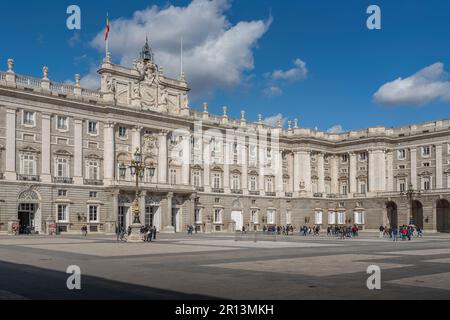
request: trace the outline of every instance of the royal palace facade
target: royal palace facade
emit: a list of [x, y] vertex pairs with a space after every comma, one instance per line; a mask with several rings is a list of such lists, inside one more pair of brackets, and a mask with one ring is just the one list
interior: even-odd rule
[[[107, 56], [98, 72], [101, 82], [100, 90], [88, 90], [80, 87], [80, 76], [76, 75], [74, 85], [57, 83], [49, 80], [49, 70], [44, 66], [42, 79], [16, 74], [12, 58], [7, 61], [7, 71], [0, 73], [0, 233], [10, 233], [14, 225], [27, 226], [41, 234], [47, 234], [51, 225], [56, 225], [59, 232], [79, 233], [82, 226], [87, 225], [91, 232], [114, 233], [117, 227], [128, 227], [132, 222], [132, 207], [136, 197], [139, 203], [141, 223], [155, 225], [160, 232], [184, 232], [188, 225], [195, 226], [199, 232], [233, 232], [245, 227], [249, 230], [262, 230], [265, 225], [321, 225], [323, 229], [330, 225], [357, 225], [364, 230], [376, 230], [381, 224], [389, 226], [413, 223], [430, 232], [449, 232], [450, 206], [450, 119], [397, 128], [376, 127], [339, 134], [332, 134], [299, 127], [298, 121], [289, 122], [288, 127], [263, 125], [262, 116], [254, 123], [246, 120], [244, 110], [240, 119], [229, 119], [226, 106], [221, 116], [209, 114], [206, 102], [201, 113], [189, 107], [189, 88], [183, 73], [178, 80], [166, 77], [162, 68], [155, 64], [151, 50], [147, 43], [131, 68], [115, 65]], [[135, 180], [130, 165], [137, 149], [141, 151], [146, 170], [139, 182], [139, 196], [135, 191]]]

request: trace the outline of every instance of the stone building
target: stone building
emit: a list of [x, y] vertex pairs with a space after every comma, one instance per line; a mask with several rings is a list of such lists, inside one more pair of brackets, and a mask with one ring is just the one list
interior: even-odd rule
[[6, 233], [18, 222], [22, 228], [29, 226], [37, 232], [46, 234], [54, 224], [59, 232], [78, 233], [82, 225], [88, 225], [91, 232], [114, 233], [117, 227], [127, 227], [132, 221], [131, 206], [135, 199], [135, 180], [129, 167], [136, 149], [141, 149], [147, 170], [140, 182], [141, 223], [157, 226], [159, 232], [184, 232], [187, 225], [195, 226], [199, 232], [230, 232], [242, 229], [261, 230], [265, 225], [321, 225], [323, 229], [330, 225], [357, 225], [362, 229], [376, 229], [381, 225], [397, 225], [413, 223], [429, 231], [449, 232], [450, 198], [450, 119], [398, 128], [375, 127], [338, 134], [332, 134], [299, 127], [298, 121], [289, 122], [288, 128], [264, 126], [261, 115], [256, 123], [247, 121], [243, 110], [240, 119], [229, 119], [226, 106], [222, 116], [211, 115], [205, 102], [202, 113], [189, 107], [189, 87], [183, 73], [178, 80], [167, 77], [161, 67], [155, 64], [151, 48], [146, 44], [131, 69], [115, 64], [106, 56], [99, 71], [102, 86], [97, 90], [88, 90], [80, 87], [80, 75], [75, 75], [75, 85], [57, 83], [49, 80], [49, 70], [44, 66], [42, 79], [15, 74], [13, 59], [8, 59], [6, 72], [0, 72], [0, 232]]

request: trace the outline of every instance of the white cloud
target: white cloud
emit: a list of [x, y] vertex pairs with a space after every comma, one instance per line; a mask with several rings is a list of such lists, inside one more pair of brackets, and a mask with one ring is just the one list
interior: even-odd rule
[[[166, 74], [173, 77], [178, 77], [180, 70], [180, 41], [183, 37], [184, 52], [183, 57], [185, 74], [194, 94], [206, 94], [211, 93], [218, 88], [228, 88], [238, 85], [241, 81], [243, 73], [254, 68], [253, 50], [256, 46], [258, 40], [266, 33], [272, 20], [242, 21], [232, 25], [227, 18], [226, 13], [231, 8], [231, 0], [194, 0], [185, 7], [170, 6], [164, 7], [154, 6], [135, 12], [131, 18], [120, 18], [110, 21], [109, 48], [114, 60], [124, 65], [131, 66], [133, 59], [137, 58], [147, 35], [155, 56], [156, 62], [164, 68]], [[100, 52], [104, 52], [104, 29], [90, 42], [92, 46]]]
[[282, 126], [286, 126], [285, 125], [287, 121], [287, 117], [286, 119], [282, 114], [278, 114], [273, 116], [265, 118], [263, 121], [264, 124], [270, 126], [274, 126], [272, 127], [278, 126], [279, 122], [281, 121]]
[[342, 125], [335, 125], [333, 126], [327, 130], [327, 133], [332, 134], [337, 134], [344, 133], [344, 129], [343, 129]]
[[267, 96], [271, 97], [280, 96], [283, 94], [283, 90], [280, 87], [276, 86], [269, 86], [264, 90], [264, 94]]
[[296, 81], [305, 79], [307, 77], [308, 71], [307, 66], [306, 68], [306, 63], [300, 59], [296, 59], [294, 62], [295, 67], [288, 70], [282, 71], [284, 70], [276, 70], [271, 73], [270, 75], [270, 79], [275, 80]]
[[444, 64], [438, 62], [423, 69], [411, 76], [406, 78], [399, 78], [380, 87], [378, 91], [374, 94], [374, 98], [378, 103], [388, 105], [424, 105], [434, 100], [439, 99], [446, 101], [450, 101], [450, 83], [448, 80], [448, 75], [444, 70]]

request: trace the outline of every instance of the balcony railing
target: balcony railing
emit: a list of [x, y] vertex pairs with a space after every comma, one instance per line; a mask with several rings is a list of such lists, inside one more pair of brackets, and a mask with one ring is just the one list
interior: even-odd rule
[[204, 192], [205, 190], [205, 188], [203, 187], [195, 187], [195, 190], [198, 192]]
[[323, 198], [323, 193], [314, 193], [313, 197], [314, 196], [316, 198]]
[[363, 197], [367, 197], [367, 194], [365, 193], [354, 193], [353, 196], [359, 198]]
[[291, 192], [285, 192], [285, 197], [292, 198], [293, 197], [293, 193]]
[[224, 189], [222, 188], [213, 188], [212, 191], [214, 193], [224, 193]]
[[274, 192], [265, 192], [265, 195], [269, 197], [275, 197], [276, 195], [276, 193]]
[[241, 189], [235, 189], [230, 191], [232, 192], [230, 193], [235, 194], [243, 194], [243, 190]]
[[33, 181], [37, 182], [40, 181], [40, 176], [36, 175], [31, 175], [17, 174], [17, 180], [24, 181]]
[[260, 195], [260, 191], [249, 191], [249, 194], [255, 196], [259, 196]]
[[67, 177], [53, 177], [53, 182], [55, 183], [72, 184], [73, 182], [73, 178]]
[[102, 180], [92, 179], [85, 179], [84, 182], [85, 185], [98, 186], [99, 186], [103, 185], [103, 181]]
[[327, 198], [333, 199], [338, 197], [337, 196], [336, 194], [335, 194], [327, 194]]

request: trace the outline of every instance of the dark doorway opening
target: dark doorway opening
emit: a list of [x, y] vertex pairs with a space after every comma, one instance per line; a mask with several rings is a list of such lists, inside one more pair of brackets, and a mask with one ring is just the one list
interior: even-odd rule
[[450, 203], [448, 200], [442, 199], [437, 201], [436, 210], [437, 208], [436, 215], [436, 219], [437, 231], [443, 233], [450, 233]]
[[387, 214], [387, 216], [389, 227], [398, 227], [398, 214], [397, 207], [396, 203], [391, 201], [386, 204]]

